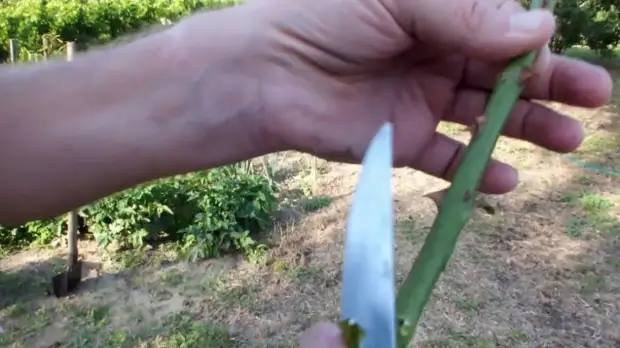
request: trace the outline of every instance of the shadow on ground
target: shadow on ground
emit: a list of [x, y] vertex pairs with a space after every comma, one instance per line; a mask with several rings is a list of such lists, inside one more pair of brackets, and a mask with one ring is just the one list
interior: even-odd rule
[[[315, 215], [326, 214], [325, 208], [340, 200], [327, 192], [314, 195], [298, 193], [291, 199], [291, 192], [287, 192], [289, 182], [308, 174], [298, 157], [292, 161], [293, 168], [281, 168], [279, 175], [285, 174], [282, 190], [290, 200], [288, 207], [295, 210], [295, 215], [281, 220], [267, 242], [275, 241], [264, 262], [258, 265], [249, 264], [238, 255], [231, 255], [209, 261], [194, 263], [178, 261], [164, 250], [127, 252], [120, 260], [99, 260], [100, 256], [88, 255], [87, 260], [99, 261], [85, 268], [85, 277], [77, 293], [67, 298], [60, 299], [44, 296], [52, 274], [64, 270], [65, 260], [51, 257], [47, 262], [38, 262], [44, 255], [36, 255], [14, 262], [19, 265], [0, 275], [0, 284], [7, 284], [1, 291], [2, 297], [0, 311], [0, 346], [11, 345], [33, 347], [153, 347], [265, 347], [262, 343], [287, 334], [293, 341], [300, 327], [299, 320], [305, 325], [312, 317], [312, 306], [305, 308], [299, 304], [321, 301], [313, 287], [320, 283], [326, 288], [334, 287], [336, 275], [308, 265], [314, 256], [309, 248], [300, 247], [312, 237], [293, 242], [289, 237], [290, 229]], [[93, 249], [80, 244], [80, 251]], [[270, 348], [279, 346], [270, 344]]]
[[55, 272], [64, 270], [64, 259], [51, 259], [45, 262], [31, 263], [0, 275], [1, 306], [0, 313], [0, 346], [31, 347], [135, 347], [146, 343], [151, 347], [239, 347], [238, 343], [227, 328], [204, 319], [205, 311], [200, 301], [194, 301], [188, 293], [193, 291], [197, 294], [217, 290], [215, 284], [225, 269], [234, 266], [235, 260], [226, 258], [215, 263], [190, 264], [181, 262], [168, 262], [163, 258], [154, 257], [142, 262], [140, 268], [100, 271], [101, 263], [85, 262], [84, 279], [77, 292], [66, 298], [56, 298], [45, 293]]
[[52, 258], [44, 261], [34, 261], [21, 265], [15, 269], [2, 270], [0, 274], [0, 311], [16, 303], [34, 301], [46, 297], [51, 289], [51, 278], [57, 273], [63, 271], [67, 261], [57, 258]]
[[[536, 166], [522, 170], [523, 183], [515, 193], [497, 197], [482, 196], [494, 207], [495, 215], [479, 209], [462, 233], [453, 257], [437, 286], [419, 327], [415, 347], [616, 347], [620, 345], [620, 276], [620, 199], [620, 178], [603, 175], [571, 164], [559, 156], [544, 156], [546, 163], [542, 168]], [[435, 208], [429, 200], [421, 199], [424, 185], [418, 185], [418, 189], [398, 192], [396, 198], [398, 237], [399, 280], [406, 275], [432, 224]], [[410, 181], [421, 180], [419, 176], [409, 175], [400, 179]]]

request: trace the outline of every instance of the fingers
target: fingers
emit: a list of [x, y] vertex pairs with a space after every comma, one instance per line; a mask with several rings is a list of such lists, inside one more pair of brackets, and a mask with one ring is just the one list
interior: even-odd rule
[[330, 323], [319, 323], [314, 325], [303, 333], [301, 339], [301, 348], [345, 348], [341, 338], [340, 330], [337, 325]]
[[[526, 141], [553, 151], [565, 153], [573, 151], [580, 145], [584, 135], [582, 125], [577, 121], [561, 114], [543, 105], [520, 99], [515, 106], [504, 129], [504, 135]], [[463, 89], [458, 91], [452, 106], [444, 116], [443, 120], [470, 126], [475, 122], [475, 118], [482, 115], [490, 93], [479, 90], [469, 89]]]
[[[459, 142], [440, 133], [435, 133], [428, 146], [411, 166], [430, 175], [451, 181], [463, 155], [465, 150], [465, 144]], [[479, 189], [481, 192], [489, 194], [502, 194], [512, 191], [518, 183], [518, 174], [516, 170], [507, 164], [495, 160], [491, 160], [483, 176]]]
[[[546, 68], [539, 68], [533, 76], [528, 80], [527, 85], [522, 94], [523, 98], [543, 100], [549, 100], [580, 107], [598, 107], [609, 102], [612, 94], [612, 79], [608, 71], [601, 67], [586, 62], [557, 55], [552, 55]], [[496, 86], [498, 74], [505, 68], [505, 64], [490, 64], [480, 61], [469, 61], [462, 84], [467, 87], [489, 90]]]
[[555, 29], [555, 19], [549, 11], [541, 10], [525, 11], [515, 0], [423, 0], [417, 1], [395, 0], [384, 0], [399, 24], [418, 42], [431, 44], [436, 48], [462, 53], [468, 57], [488, 61], [502, 61], [528, 51], [537, 50], [544, 46], [551, 38]]

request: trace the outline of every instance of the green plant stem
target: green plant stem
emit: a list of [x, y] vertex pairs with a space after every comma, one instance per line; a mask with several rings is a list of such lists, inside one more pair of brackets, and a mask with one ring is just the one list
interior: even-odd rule
[[[408, 275], [400, 287], [396, 301], [398, 329], [397, 340], [397, 348], [407, 348], [413, 339], [417, 325], [436, 283], [451, 257], [462, 229], [469, 219], [474, 207], [474, 202], [481, 179], [500, 135], [510, 114], [524, 87], [524, 73], [531, 69], [537, 55], [535, 51], [514, 59], [503, 72], [497, 85], [492, 94], [484, 112], [485, 120], [479, 127], [479, 132], [469, 144], [454, 177], [453, 182], [440, 203], [437, 216], [423, 246]], [[530, 10], [544, 7], [550, 11], [554, 9], [555, 1], [532, 0]]]

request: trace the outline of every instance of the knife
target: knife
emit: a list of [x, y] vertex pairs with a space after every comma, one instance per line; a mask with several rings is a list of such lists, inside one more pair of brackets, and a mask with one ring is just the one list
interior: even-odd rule
[[343, 273], [343, 284], [340, 303], [341, 315], [341, 326], [348, 348], [396, 348], [395, 280], [394, 259], [394, 235], [391, 187], [392, 157], [392, 124], [385, 123], [372, 140], [363, 159], [361, 172], [353, 198], [346, 227]]

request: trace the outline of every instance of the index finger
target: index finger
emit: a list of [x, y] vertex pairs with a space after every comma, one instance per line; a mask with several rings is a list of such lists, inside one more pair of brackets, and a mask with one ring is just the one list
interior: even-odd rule
[[301, 348], [346, 348], [342, 340], [341, 332], [339, 327], [332, 323], [322, 322], [314, 325], [303, 333], [300, 340], [300, 344]]
[[[522, 94], [523, 98], [558, 102], [574, 106], [593, 108], [601, 106], [609, 102], [612, 94], [612, 78], [607, 70], [599, 66], [580, 60], [554, 54], [551, 58], [547, 68], [530, 77]], [[506, 66], [505, 64], [491, 64], [479, 61], [468, 61], [462, 82], [466, 87], [490, 90], [496, 86], [498, 76]]]

